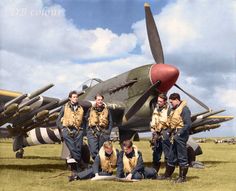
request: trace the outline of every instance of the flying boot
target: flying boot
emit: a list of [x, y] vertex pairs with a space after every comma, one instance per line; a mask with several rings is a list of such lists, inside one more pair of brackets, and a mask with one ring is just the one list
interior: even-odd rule
[[181, 183], [186, 182], [186, 177], [188, 170], [188, 166], [181, 167], [180, 165], [179, 170], [179, 176], [176, 180], [175, 183]]
[[160, 176], [158, 174], [161, 164], [161, 162], [156, 163], [154, 166], [153, 166], [156, 171], [157, 177]]
[[69, 183], [70, 182], [76, 180], [78, 180], [78, 163], [72, 163], [70, 164], [71, 166], [71, 176], [68, 176]]
[[160, 180], [170, 180], [171, 179], [171, 175], [172, 175], [175, 169], [175, 166], [169, 166], [167, 163], [166, 168], [164, 175], [160, 176], [157, 176], [157, 179]]

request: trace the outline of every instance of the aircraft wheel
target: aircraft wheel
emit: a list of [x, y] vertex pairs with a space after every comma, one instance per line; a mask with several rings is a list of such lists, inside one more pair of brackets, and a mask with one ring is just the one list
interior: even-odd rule
[[88, 164], [90, 161], [90, 153], [89, 148], [87, 144], [83, 144], [81, 153], [82, 155], [82, 160], [86, 163]]

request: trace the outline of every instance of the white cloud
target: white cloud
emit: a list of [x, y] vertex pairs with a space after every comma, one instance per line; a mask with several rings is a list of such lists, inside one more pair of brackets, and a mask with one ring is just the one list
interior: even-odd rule
[[85, 59], [107, 57], [116, 57], [120, 55], [126, 54], [134, 49], [136, 45], [136, 37], [132, 34], [127, 34], [117, 35], [106, 29], [99, 28], [91, 30], [78, 29], [71, 21], [66, 19], [65, 14], [65, 10], [59, 5], [52, 5], [46, 8], [40, 0], [37, 1], [1, 1], [0, 6], [1, 13], [0, 15], [1, 37], [1, 49], [20, 54], [26, 57], [34, 57], [38, 59], [51, 60], [74, 59]]
[[[214, 96], [219, 98], [220, 96], [220, 99], [217, 100], [223, 104], [228, 107], [235, 108], [236, 111], [236, 102], [234, 101], [236, 97], [236, 90], [234, 89], [228, 89], [216, 88], [216, 95], [218, 96]], [[235, 114], [236, 116], [236, 113]]]

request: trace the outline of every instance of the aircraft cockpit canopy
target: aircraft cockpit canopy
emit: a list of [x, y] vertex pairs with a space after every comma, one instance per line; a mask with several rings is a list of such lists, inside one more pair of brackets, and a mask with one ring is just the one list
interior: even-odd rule
[[83, 91], [87, 89], [88, 88], [92, 87], [101, 82], [102, 82], [102, 80], [98, 78], [94, 78], [90, 79], [86, 81], [80, 85], [79, 89], [82, 89]]

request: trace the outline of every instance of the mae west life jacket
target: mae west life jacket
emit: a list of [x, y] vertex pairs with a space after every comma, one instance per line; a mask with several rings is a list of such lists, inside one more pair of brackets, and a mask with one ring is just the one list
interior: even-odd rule
[[82, 107], [81, 106], [77, 106], [79, 107], [74, 111], [72, 111], [71, 107], [70, 109], [70, 105], [68, 102], [65, 106], [64, 111], [64, 115], [61, 120], [63, 126], [68, 127], [73, 126], [77, 128], [78, 129], [80, 129], [82, 124], [84, 111]]
[[131, 173], [131, 172], [135, 167], [137, 164], [138, 158], [139, 156], [137, 147], [134, 144], [133, 146], [134, 152], [134, 156], [132, 158], [128, 158], [125, 154], [124, 152], [123, 159], [123, 169], [125, 173]]
[[117, 164], [117, 155], [116, 150], [113, 146], [113, 151], [110, 157], [108, 157], [105, 155], [105, 151], [104, 147], [100, 147], [102, 148], [99, 151], [100, 161], [101, 167], [104, 172], [112, 173], [115, 169]]
[[160, 132], [163, 129], [167, 129], [165, 128], [169, 127], [168, 118], [168, 112], [169, 108], [168, 106], [164, 106], [164, 107], [161, 111], [156, 107], [153, 112], [152, 119], [150, 123], [151, 130], [152, 129], [156, 131], [156, 132]]
[[187, 102], [186, 101], [182, 101], [178, 107], [176, 109], [172, 110], [169, 116], [169, 118], [168, 118], [171, 129], [180, 128], [182, 128], [184, 125], [183, 120], [181, 116], [181, 114], [183, 110], [184, 107], [187, 106]]
[[97, 111], [95, 107], [92, 107], [90, 110], [90, 112], [88, 120], [88, 126], [91, 127], [98, 126], [105, 129], [108, 128], [109, 121], [108, 120], [108, 114], [109, 114], [107, 106], [106, 108], [105, 106], [101, 112]]

